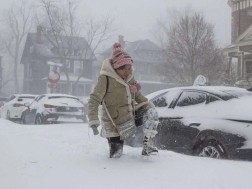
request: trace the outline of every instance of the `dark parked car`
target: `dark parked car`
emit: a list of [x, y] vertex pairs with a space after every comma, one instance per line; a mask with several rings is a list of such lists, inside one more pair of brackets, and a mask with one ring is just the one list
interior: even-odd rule
[[69, 95], [61, 94], [44, 94], [39, 96], [30, 104], [29, 103], [25, 104], [27, 108], [26, 109], [22, 114], [22, 122], [25, 124], [41, 124], [45, 123], [54, 122], [62, 118], [70, 120], [73, 118], [85, 121], [84, 105], [83, 104], [77, 97]]
[[[233, 87], [196, 86], [190, 87], [181, 87], [158, 91], [149, 95], [148, 98], [153, 102], [157, 109], [159, 116], [160, 123], [158, 127], [158, 133], [156, 139], [156, 144], [160, 150], [161, 149], [170, 150], [186, 154], [217, 158], [240, 159], [252, 160], [252, 93], [244, 89]], [[139, 130], [135, 141], [131, 141], [131, 145], [137, 145], [141, 140], [136, 140], [142, 137], [141, 129], [137, 129]]]

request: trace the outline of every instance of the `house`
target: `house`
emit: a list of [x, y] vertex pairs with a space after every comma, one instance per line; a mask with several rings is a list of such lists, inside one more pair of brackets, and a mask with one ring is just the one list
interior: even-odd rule
[[[160, 47], [159, 47], [151, 41], [147, 39], [143, 40], [139, 40], [132, 42], [124, 41], [124, 37], [120, 35], [118, 40], [120, 43], [126, 50], [132, 58], [134, 62], [133, 66], [134, 68], [134, 73], [136, 80], [140, 83], [142, 87], [141, 89], [144, 95], [155, 91], [158, 90], [171, 87], [172, 85], [168, 83], [162, 82], [162, 78], [158, 73], [156, 67], [160, 65], [165, 62], [165, 58], [164, 53]], [[110, 58], [112, 53], [112, 47], [103, 52], [102, 55], [102, 59]]]
[[[55, 93], [65, 93], [80, 96], [87, 96], [90, 94], [92, 87], [92, 63], [96, 58], [87, 42], [84, 38], [80, 37], [57, 36], [57, 38], [51, 34], [42, 34], [42, 27], [38, 25], [36, 33], [28, 33], [20, 63], [24, 65], [23, 93], [28, 93], [39, 94], [52, 92]], [[51, 70], [60, 74], [60, 78], [57, 84], [48, 83], [48, 75]]]
[[236, 64], [236, 70], [237, 80], [236, 85], [247, 88], [252, 88], [252, 0], [228, 0], [228, 4], [231, 8], [232, 14], [232, 18], [231, 43], [225, 50], [228, 56], [229, 64], [229, 68], [232, 66], [230, 66], [234, 61]]

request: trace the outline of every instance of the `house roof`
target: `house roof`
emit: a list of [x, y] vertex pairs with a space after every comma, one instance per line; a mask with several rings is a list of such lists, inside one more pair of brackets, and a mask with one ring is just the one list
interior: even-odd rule
[[230, 56], [235, 57], [239, 56], [240, 51], [241, 52], [243, 52], [247, 53], [252, 54], [252, 25], [249, 26], [247, 30], [246, 30], [237, 38], [235, 42], [230, 45], [226, 48], [225, 49], [225, 53], [226, 51], [229, 55]]
[[[125, 47], [124, 47], [134, 61], [147, 62], [163, 62], [164, 60], [164, 53], [160, 47], [159, 47], [151, 41], [147, 39], [143, 40], [139, 40], [132, 42], [126, 42]], [[103, 52], [102, 55], [106, 58], [111, 57], [112, 49], [112, 47]]]
[[227, 4], [230, 6], [232, 5], [232, 3], [241, 1], [243, 0], [228, 0]]
[[40, 35], [37, 33], [28, 33], [26, 41], [21, 60], [21, 63], [25, 63], [28, 59], [32, 57], [41, 58], [51, 59], [52, 58], [56, 58], [60, 57], [60, 55], [58, 51], [59, 48], [61, 51], [69, 49], [70, 46], [74, 52], [74, 50], [79, 50], [79, 54], [75, 56], [77, 57], [75, 58], [82, 59], [88, 59], [95, 60], [96, 58], [86, 40], [82, 37], [57, 36], [58, 42], [57, 44], [56, 42], [56, 38], [55, 38], [51, 35], [43, 35], [45, 34]]

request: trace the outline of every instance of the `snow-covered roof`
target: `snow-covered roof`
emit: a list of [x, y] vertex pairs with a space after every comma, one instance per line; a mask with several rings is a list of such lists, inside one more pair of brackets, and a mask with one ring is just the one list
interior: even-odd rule
[[[160, 63], [164, 61], [164, 57], [165, 57], [163, 50], [161, 48], [151, 41], [147, 39], [143, 40], [139, 40], [131, 42], [126, 42], [124, 47], [131, 57], [132, 57], [133, 61], [148, 62], [154, 63], [152, 62]], [[104, 57], [105, 58], [109, 58], [111, 55], [112, 51], [112, 47], [102, 53], [102, 54]]]
[[71, 41], [71, 48], [74, 50], [79, 50], [85, 53], [80, 53], [81, 58], [84, 59], [88, 59], [95, 60], [96, 58], [88, 43], [85, 38], [81, 37], [60, 36], [57, 38], [60, 38], [59, 43], [60, 44], [55, 44], [55, 38], [51, 35], [47, 35], [41, 34], [39, 43], [38, 40], [38, 34], [36, 33], [28, 33], [24, 49], [21, 60], [21, 63], [25, 63], [25, 60], [31, 56], [34, 56], [44, 58], [51, 58], [58, 57], [60, 56], [57, 51], [54, 50], [54, 48], [60, 48], [61, 50], [65, 50], [70, 48], [69, 42], [70, 43]]

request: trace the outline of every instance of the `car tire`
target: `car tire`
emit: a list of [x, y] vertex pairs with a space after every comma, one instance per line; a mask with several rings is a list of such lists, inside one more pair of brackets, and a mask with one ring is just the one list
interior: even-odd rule
[[35, 120], [35, 124], [38, 125], [43, 124], [43, 120], [41, 115], [39, 113], [37, 116], [36, 114]]
[[20, 123], [22, 124], [26, 124], [25, 118], [25, 114], [24, 112], [21, 116], [21, 120]]
[[212, 158], [221, 159], [226, 158], [226, 153], [223, 147], [215, 140], [209, 140], [211, 141], [206, 141], [201, 144], [197, 149], [195, 154], [201, 157], [208, 157]]

